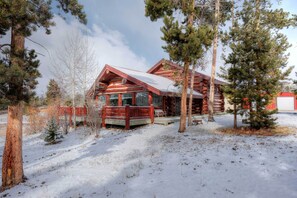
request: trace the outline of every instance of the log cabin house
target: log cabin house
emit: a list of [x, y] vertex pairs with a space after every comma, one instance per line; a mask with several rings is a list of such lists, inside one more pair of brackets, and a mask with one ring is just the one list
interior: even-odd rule
[[[102, 70], [90, 89], [87, 93], [87, 97], [92, 98], [105, 104], [102, 110], [102, 122], [103, 128], [106, 124], [117, 125], [121, 125], [128, 129], [132, 126], [153, 123], [157, 112], [162, 112], [166, 116], [176, 116], [180, 115], [181, 89], [178, 85], [181, 80], [183, 69], [182, 67], [169, 61], [162, 59], [150, 69], [146, 72], [137, 71], [132, 69], [107, 65]], [[208, 114], [208, 99], [210, 83], [210, 77], [195, 71], [192, 114]], [[215, 82], [215, 101], [214, 108], [215, 112], [224, 112], [224, 98], [220, 87], [224, 82], [217, 80]], [[191, 90], [188, 89], [188, 96]], [[190, 86], [190, 77], [189, 79], [189, 88]]]

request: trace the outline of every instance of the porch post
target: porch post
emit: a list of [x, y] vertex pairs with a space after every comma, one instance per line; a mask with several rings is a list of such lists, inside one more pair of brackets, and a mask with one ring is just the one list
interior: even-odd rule
[[73, 126], [72, 117], [73, 113], [72, 109], [73, 108], [69, 107], [70, 113], [69, 120], [69, 124], [72, 128]]
[[136, 106], [136, 92], [133, 92], [132, 95], [132, 106]]
[[150, 107], [153, 103], [153, 96], [152, 92], [149, 92], [148, 97], [148, 101]]
[[107, 106], [110, 106], [110, 95], [106, 94], [108, 95], [105, 95], [106, 103]]
[[103, 106], [102, 111], [102, 127], [105, 128], [106, 126], [106, 121], [105, 123], [106, 115], [106, 106]]
[[125, 107], [125, 130], [129, 130], [130, 128], [130, 107], [131, 106], [127, 105]]
[[84, 122], [84, 126], [88, 125], [87, 124], [87, 109], [86, 105], [84, 105], [83, 110]]
[[149, 108], [151, 122], [153, 125], [154, 121], [154, 107], [152, 103], [150, 106], [150, 110]]
[[118, 106], [122, 106], [122, 94], [120, 94], [122, 93], [118, 94]]

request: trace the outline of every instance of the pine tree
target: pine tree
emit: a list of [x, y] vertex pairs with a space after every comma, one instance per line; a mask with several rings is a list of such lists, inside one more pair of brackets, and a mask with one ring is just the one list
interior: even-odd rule
[[48, 35], [50, 32], [50, 27], [54, 25], [53, 19], [52, 6], [57, 5], [58, 9], [66, 13], [70, 13], [78, 18], [81, 23], [86, 23], [86, 16], [77, 0], [58, 0], [54, 3], [50, 0], [0, 0], [0, 35], [5, 35], [10, 28], [11, 36], [11, 43], [7, 43], [0, 46], [2, 55], [0, 65], [0, 73], [6, 75], [0, 75], [0, 85], [1, 101], [9, 102], [8, 111], [8, 121], [5, 145], [2, 163], [2, 190], [12, 187], [20, 182], [24, 181], [22, 154], [22, 114], [23, 102], [27, 102], [33, 94], [32, 89], [34, 89], [37, 83], [36, 78], [40, 76], [38, 69], [39, 62], [36, 59], [36, 53], [25, 48], [25, 38], [31, 36], [31, 34], [39, 28], [43, 27]]
[[58, 100], [61, 99], [62, 95], [61, 90], [58, 84], [54, 79], [50, 79], [48, 86], [47, 85], [46, 100], [47, 104], [51, 104], [50, 103]]
[[52, 144], [58, 143], [57, 142], [57, 138], [58, 140], [60, 136], [58, 132], [59, 126], [57, 123], [55, 118], [53, 117], [48, 121], [47, 126], [45, 130], [46, 136], [44, 140], [49, 143]]
[[[294, 92], [296, 96], [297, 94], [297, 80], [294, 80], [293, 82], [295, 85], [295, 87]], [[296, 75], [297, 77], [297, 73], [296, 71]]]
[[230, 83], [223, 88], [228, 97], [230, 103], [237, 105], [249, 106], [245, 113], [251, 128], [255, 129], [275, 127], [275, 118], [271, 117], [276, 111], [268, 111], [266, 107], [280, 90], [280, 80], [284, 79], [291, 72], [292, 68], [289, 68], [283, 72], [281, 71], [286, 68], [288, 56], [286, 51], [290, 46], [285, 35], [280, 32], [281, 29], [296, 25], [296, 16], [291, 17], [289, 13], [281, 9], [271, 10], [271, 2], [264, 0], [252, 0], [243, 2], [242, 10], [238, 11], [234, 26], [229, 35], [231, 40], [230, 45], [231, 52], [225, 59], [225, 63], [231, 65], [230, 69], [225, 70], [223, 77]]
[[[186, 128], [187, 106], [187, 94], [189, 74], [189, 66], [197, 63], [197, 60], [201, 58], [206, 50], [210, 47], [213, 37], [213, 30], [207, 23], [199, 23], [200, 19], [196, 16], [200, 16], [202, 12], [201, 6], [204, 1], [188, 0], [179, 1], [165, 0], [146, 0], [146, 16], [155, 21], [160, 18], [163, 18], [164, 25], [161, 29], [163, 35], [162, 39], [167, 43], [163, 48], [169, 55], [171, 60], [180, 64], [183, 64], [182, 85], [181, 108], [181, 112], [179, 132], [184, 132]], [[204, 7], [205, 16], [212, 16], [212, 11], [211, 7]]]

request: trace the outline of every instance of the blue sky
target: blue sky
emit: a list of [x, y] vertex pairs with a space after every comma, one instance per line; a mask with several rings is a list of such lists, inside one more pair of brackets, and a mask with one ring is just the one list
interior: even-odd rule
[[[33, 48], [46, 56], [39, 56], [41, 63], [40, 70], [43, 76], [39, 81], [37, 92], [39, 95], [46, 92], [46, 87], [50, 78], [54, 78], [51, 72], [51, 63], [55, 53], [61, 46], [66, 37], [78, 29], [85, 29], [89, 32], [87, 36], [92, 44], [97, 58], [98, 70], [94, 72], [94, 77], [98, 75], [101, 68], [106, 64], [121, 66], [145, 71], [162, 58], [169, 58], [162, 48], [164, 43], [161, 39], [162, 34], [160, 30], [163, 21], [152, 22], [144, 16], [145, 11], [144, 0], [79, 0], [84, 6], [87, 15], [88, 21], [87, 27], [84, 27], [71, 17], [67, 17], [67, 22], [58, 16], [55, 16], [56, 27], [52, 27], [52, 35], [45, 35], [44, 30], [39, 30], [32, 35], [31, 39], [43, 45], [46, 49], [27, 40], [26, 47]], [[287, 34], [289, 41], [293, 46], [289, 51], [291, 53], [289, 65], [293, 65], [297, 63], [297, 28], [283, 31]], [[275, 7], [282, 7], [286, 10], [292, 13], [297, 13], [296, 0], [286, 0], [280, 5], [275, 4]], [[223, 61], [220, 58], [221, 51], [218, 55], [218, 67], [223, 65]], [[210, 75], [210, 66], [209, 65], [203, 73]], [[296, 67], [290, 77], [295, 77]], [[211, 55], [208, 55], [209, 62], [211, 62]], [[4, 39], [9, 40], [9, 34]]]

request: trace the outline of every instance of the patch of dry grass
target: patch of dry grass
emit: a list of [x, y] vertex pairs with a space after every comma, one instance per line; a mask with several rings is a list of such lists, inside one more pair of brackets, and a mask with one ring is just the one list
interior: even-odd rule
[[278, 126], [272, 129], [262, 129], [258, 130], [252, 129], [248, 127], [240, 127], [236, 129], [232, 128], [221, 128], [216, 131], [222, 134], [244, 135], [251, 136], [251, 135], [260, 136], [283, 136], [295, 134], [297, 133], [297, 128], [291, 127]]

